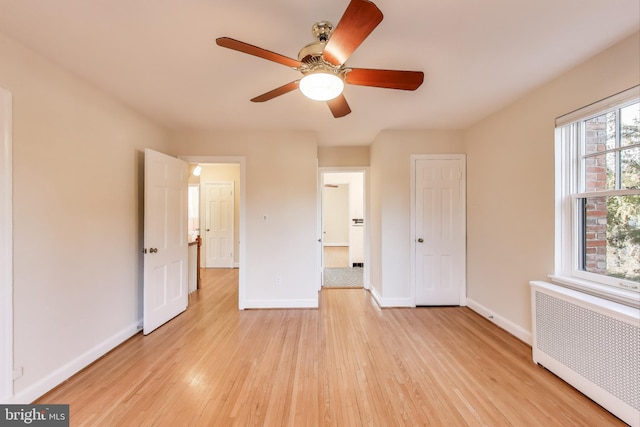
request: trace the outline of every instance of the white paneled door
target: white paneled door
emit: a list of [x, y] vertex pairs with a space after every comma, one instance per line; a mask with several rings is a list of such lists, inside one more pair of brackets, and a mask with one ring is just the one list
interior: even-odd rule
[[205, 246], [205, 264], [206, 268], [233, 268], [234, 252], [233, 238], [234, 234], [234, 182], [212, 182], [205, 184], [205, 228], [204, 232]]
[[143, 314], [144, 318], [143, 331], [145, 336], [185, 310], [188, 302], [187, 276], [188, 272], [187, 208], [188, 167], [186, 162], [146, 148], [145, 153], [144, 237], [144, 291]]
[[465, 166], [464, 157], [458, 156], [452, 158], [434, 156], [415, 159], [414, 169], [415, 173], [415, 299], [416, 305], [436, 306], [441, 305], [460, 305], [464, 297], [465, 287], [465, 243], [466, 239], [465, 220], [464, 188]]

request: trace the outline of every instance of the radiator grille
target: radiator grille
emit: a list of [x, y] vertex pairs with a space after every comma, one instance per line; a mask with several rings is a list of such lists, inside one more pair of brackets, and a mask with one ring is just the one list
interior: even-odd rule
[[540, 292], [536, 292], [536, 310], [537, 348], [551, 356], [593, 383], [607, 391], [637, 410], [640, 410], [640, 328], [620, 320]]

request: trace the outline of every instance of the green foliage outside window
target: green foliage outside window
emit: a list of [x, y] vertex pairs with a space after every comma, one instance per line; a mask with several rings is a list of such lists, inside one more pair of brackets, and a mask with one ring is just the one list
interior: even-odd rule
[[[606, 232], [607, 248], [607, 275], [640, 282], [640, 194], [607, 197], [607, 228]], [[620, 143], [622, 150], [617, 153], [619, 166], [607, 169], [607, 181], [619, 179], [618, 183], [607, 188], [630, 189], [640, 189], [640, 128], [639, 119], [637, 115], [628, 123], [621, 123], [620, 128]], [[639, 104], [635, 104], [630, 107], [638, 111]], [[616, 125], [615, 120], [609, 126]], [[607, 133], [615, 136], [615, 132]]]

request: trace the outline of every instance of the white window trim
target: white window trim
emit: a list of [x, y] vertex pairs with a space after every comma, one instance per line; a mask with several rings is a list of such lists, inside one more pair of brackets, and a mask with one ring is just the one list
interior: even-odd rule
[[640, 90], [640, 85], [638, 85], [601, 100], [593, 103], [557, 118], [555, 122], [557, 128], [561, 127], [579, 120], [588, 119], [599, 115], [603, 111], [632, 100], [637, 97]]
[[[556, 119], [555, 146], [555, 172], [556, 176], [555, 187], [555, 273], [549, 276], [553, 283], [634, 307], [640, 308], [640, 292], [614, 287], [607, 285], [638, 285], [634, 282], [590, 273], [578, 269], [577, 249], [578, 241], [574, 237], [578, 231], [578, 214], [575, 201], [577, 197], [572, 194], [576, 186], [577, 175], [574, 170], [577, 166], [571, 159], [575, 158], [575, 146], [567, 142], [562, 136], [562, 127], [579, 120], [586, 119], [602, 111], [624, 103], [640, 97], [640, 86], [636, 86], [604, 100], [597, 102]], [[605, 193], [611, 195], [636, 194], [632, 191], [622, 190]], [[581, 193], [580, 197], [591, 195], [591, 193]], [[604, 192], [593, 195], [603, 196]]]

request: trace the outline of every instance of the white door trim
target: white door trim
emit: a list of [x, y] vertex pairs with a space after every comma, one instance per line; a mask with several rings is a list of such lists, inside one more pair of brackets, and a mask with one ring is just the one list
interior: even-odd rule
[[[417, 239], [415, 227], [416, 215], [416, 198], [415, 194], [416, 188], [415, 182], [416, 164], [417, 160], [458, 160], [462, 162], [461, 196], [462, 223], [464, 224], [464, 229], [462, 233], [466, 241], [466, 154], [420, 154], [420, 155], [410, 155], [410, 201], [411, 205], [410, 214], [410, 234], [411, 240], [410, 273], [410, 305], [416, 308], [416, 283], [415, 279], [416, 273], [416, 261], [415, 257], [416, 251], [416, 239]], [[460, 292], [460, 306], [466, 306], [467, 283], [466, 278], [466, 250], [465, 248], [464, 270], [463, 274], [464, 280]]]
[[246, 180], [246, 161], [244, 156], [177, 156], [181, 159], [191, 163], [200, 163], [204, 164], [211, 163], [226, 163], [239, 164], [240, 168], [240, 187], [239, 240], [240, 241], [238, 259], [240, 268], [239, 271], [239, 287], [238, 306], [239, 310], [243, 310], [247, 307], [246, 300], [246, 273], [248, 266], [246, 259], [246, 190], [245, 186]]
[[370, 235], [369, 220], [370, 216], [369, 189], [369, 167], [318, 167], [318, 174], [317, 205], [317, 230], [319, 242], [319, 251], [320, 255], [317, 257], [318, 283], [317, 289], [321, 290], [322, 280], [322, 207], [321, 201], [322, 189], [324, 185], [324, 173], [341, 173], [358, 172], [363, 173], [364, 205], [364, 256], [363, 285], [364, 289], [370, 289]]
[[0, 305], [2, 314], [0, 316], [0, 341], [2, 345], [0, 353], [0, 376], [2, 380], [0, 384], [0, 402], [11, 402], [14, 396], [13, 391], [13, 252], [12, 195], [12, 93], [0, 87], [0, 237]]

